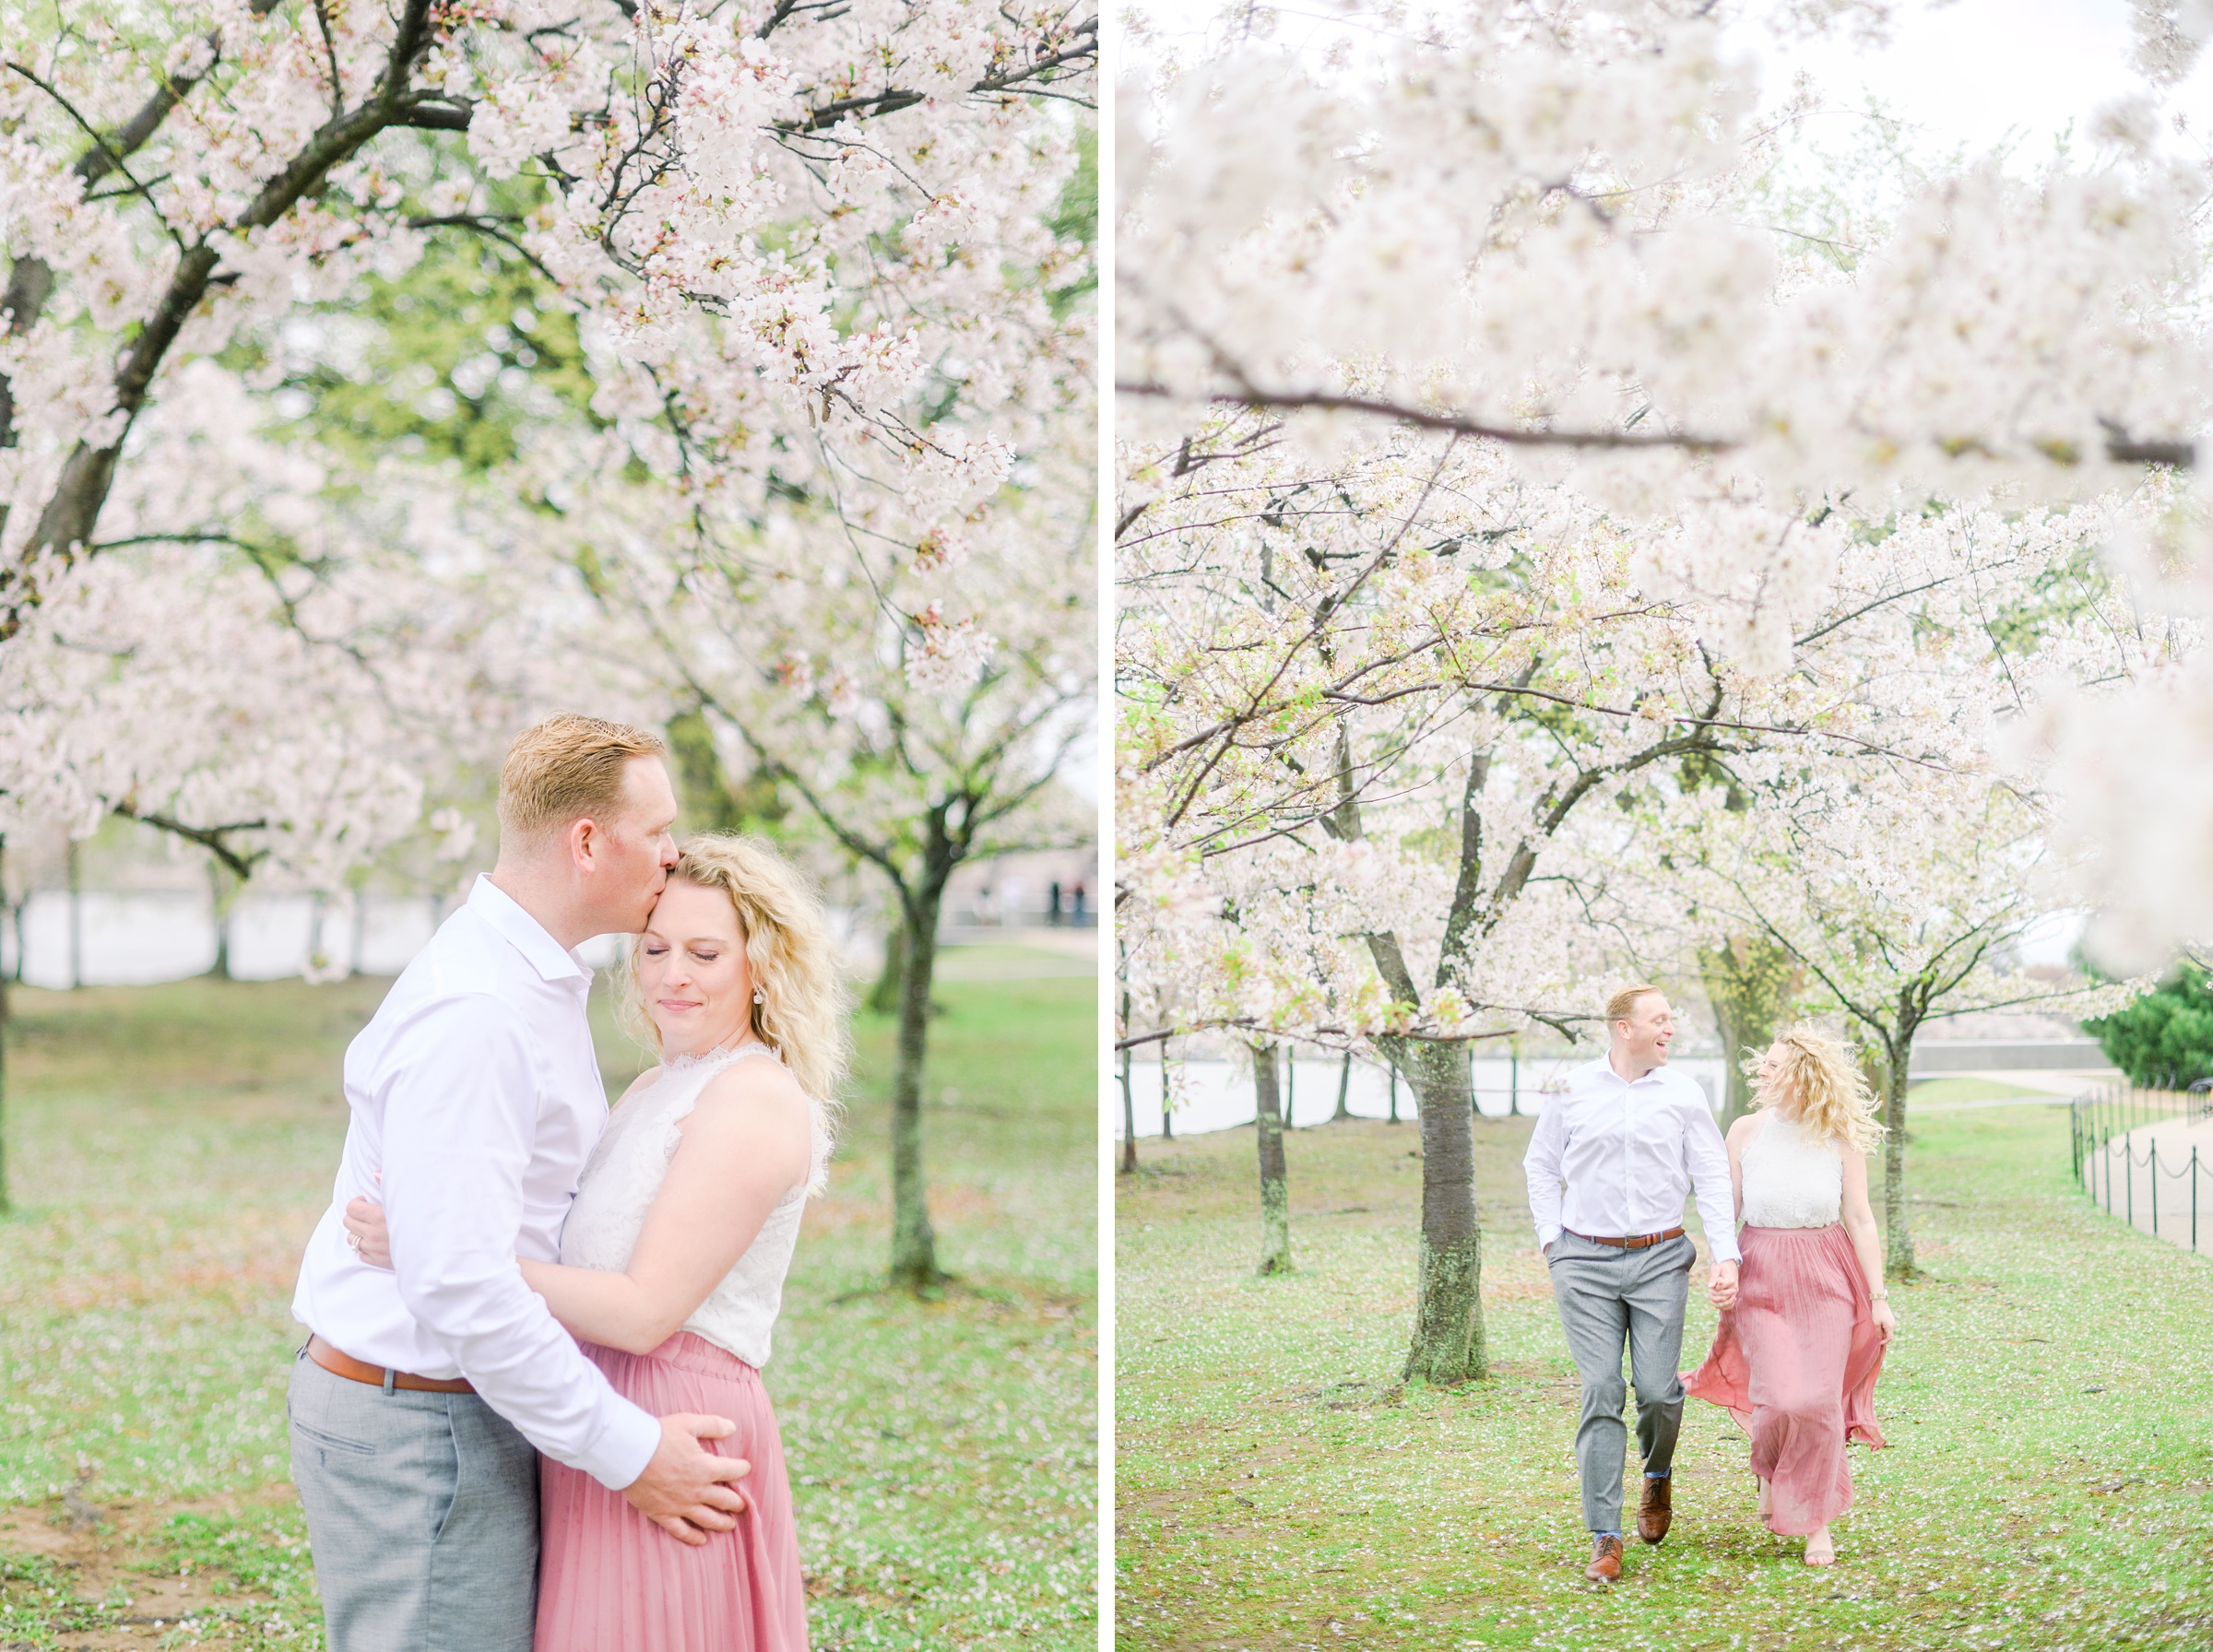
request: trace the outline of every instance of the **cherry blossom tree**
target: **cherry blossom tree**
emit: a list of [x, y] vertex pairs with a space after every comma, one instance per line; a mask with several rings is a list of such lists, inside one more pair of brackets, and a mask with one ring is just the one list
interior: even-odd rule
[[1119, 639], [1121, 908], [1141, 1001], [1182, 1014], [1182, 1027], [1296, 1032], [1321, 1043], [1369, 1042], [1404, 1073], [1417, 1094], [1425, 1139], [1420, 1292], [1406, 1375], [1446, 1384], [1481, 1374], [1480, 1236], [1473, 1197], [1469, 1041], [1507, 1038], [1537, 1021], [1567, 1033], [1594, 1017], [1578, 980], [1603, 965], [1603, 931], [1591, 916], [1611, 833], [1582, 824], [1645, 773], [1780, 738], [1829, 751], [1864, 749], [1851, 697], [1827, 678], [1757, 678], [1716, 649], [1778, 623], [1773, 608], [1656, 600], [1639, 587], [1649, 559], [1605, 514], [1564, 489], [1525, 481], [1477, 443], [1391, 431], [1345, 442], [1331, 465], [1312, 461], [1259, 417], [1218, 419], [1170, 450], [1131, 444], [1125, 452]]
[[[2025, 178], [1993, 161], [1892, 173], [1847, 235], [1820, 233], [1789, 189], [1798, 105], [1760, 112], [1753, 66], [1726, 55], [1722, 26], [1879, 24], [1882, 6], [1730, 6], [1632, 3], [1437, 8], [1358, 43], [1296, 53], [1268, 43], [1249, 7], [1186, 61], [1138, 19], [1145, 74], [1121, 98], [1117, 289], [1125, 648], [1119, 821], [1134, 969], [1178, 969], [1209, 986], [1200, 1022], [1448, 1045], [1538, 1018], [1574, 1024], [1563, 928], [1621, 935], [1654, 920], [1660, 879], [1640, 888], [1631, 834], [1640, 793], [1697, 795], [1737, 764], [1799, 764], [1844, 787], [1858, 764], [1978, 777], [2043, 750], [2106, 779], [2136, 742], [2114, 739], [2118, 679], [2172, 693], [2188, 669], [2194, 627], [2066, 595], [2139, 545], [2145, 570], [2201, 567], [2205, 515], [2188, 481], [2209, 377], [2195, 314], [2207, 168], [2160, 150], [2155, 87], [2100, 116], [2089, 150]], [[1462, 1092], [1423, 1097], [1426, 1253], [1411, 1374], [1449, 1381], [1481, 1368], [1474, 1215], [1444, 1134], [1467, 1130]], [[2035, 650], [1982, 647], [1957, 699], [1931, 676], [1926, 589], [1958, 633], [2027, 628]], [[1258, 902], [1240, 881], [1285, 891], [1282, 944], [1250, 940]], [[1313, 929], [1343, 938], [1342, 976], [1311, 970]], [[2175, 13], [2160, 77], [2195, 48]]]
[[90, 553], [136, 419], [162, 395], [169, 372], [367, 272], [404, 272], [433, 234], [494, 235], [520, 244], [625, 370], [603, 387], [604, 416], [680, 449], [687, 464], [757, 496], [768, 488], [780, 433], [801, 431], [851, 451], [883, 446], [942, 504], [1004, 475], [1004, 444], [930, 437], [907, 408], [942, 359], [912, 324], [917, 309], [988, 336], [970, 302], [979, 280], [957, 252], [973, 225], [995, 216], [1002, 149], [1024, 148], [1037, 99], [1089, 63], [1096, 21], [1055, 9], [971, 18], [964, 6], [616, 4], [616, 0], [406, 0], [392, 8], [207, 0], [148, 7], [124, 20], [58, 7], [14, 13], [4, 76], [9, 288], [7, 521], [0, 535], [10, 626], [38, 599], [49, 569]]
[[[406, 507], [327, 509], [328, 474], [293, 449], [257, 439], [244, 386], [209, 362], [183, 373], [205, 430], [163, 408], [150, 416], [143, 438], [189, 449], [158, 500], [140, 499], [134, 472], [109, 502], [114, 542], [53, 574], [0, 658], [0, 844], [37, 829], [87, 838], [111, 816], [134, 820], [196, 848], [232, 890], [255, 877], [342, 899], [350, 879], [406, 841], [429, 835], [465, 853], [468, 828], [452, 800], [471, 791], [515, 726], [559, 702], [550, 660], [517, 620], [528, 607], [504, 581], [474, 586], [453, 563], [478, 526], [450, 520], [417, 490]], [[149, 518], [171, 525], [142, 537], [133, 529]]]
[[[1225, 14], [1202, 48], [1185, 50], [1160, 14], [1138, 14], [1141, 69], [1121, 101], [1118, 378], [1126, 432], [1173, 446], [1210, 406], [1271, 410], [1310, 441], [1371, 419], [1493, 442], [1533, 475], [1561, 479], [1663, 538], [1685, 496], [1730, 496], [1738, 505], [1677, 537], [1668, 564], [1686, 588], [1759, 588], [1783, 608], [1817, 596], [1823, 561], [1779, 553], [1792, 522], [1825, 509], [1875, 521], [1929, 501], [2000, 498], [2005, 510], [2127, 494], [2145, 466], [2194, 466], [2209, 384], [2202, 327], [2204, 158], [2161, 141], [2169, 95], [2201, 53], [2208, 23], [2197, 6], [2138, 6], [2143, 88], [2103, 110], [2076, 146], [2036, 169], [1978, 158], [1929, 159], [1854, 179], [1847, 212], [1817, 211], [1792, 181], [1823, 160], [1801, 132], [1805, 96], [1761, 104], [1755, 64], [1730, 53], [1730, 30], [1882, 30], [1893, 5], [1633, 2], [1423, 9], [1402, 30], [1288, 51], [1266, 39], [1266, 7]], [[2171, 779], [2179, 754], [2207, 749], [2205, 667], [2174, 659], [2126, 698], [2103, 694], [2041, 709], [2058, 818], [2104, 909], [2096, 942], [2136, 963], [2202, 934], [2213, 916], [2213, 869], [2191, 847], [2213, 832], [2213, 806]], [[2208, 608], [2207, 515], [2193, 481], [2164, 525], [2103, 549], [2117, 570], [2143, 569], [2189, 617]]]
[[[698, 586], [700, 606], [763, 598], [775, 692], [838, 708], [805, 735], [788, 714], [759, 761], [859, 800], [841, 820], [923, 885], [942, 876], [933, 853], [1012, 840], [1004, 813], [1035, 797], [1079, 715], [1068, 684], [1083, 659], [983, 603], [1033, 595], [979, 575], [1023, 531], [1071, 532], [1059, 431], [1089, 388], [1089, 240], [1054, 227], [1078, 152], [1097, 25], [1087, 6], [557, 0], [402, 0], [388, 8], [254, 0], [152, 0], [124, 14], [31, 6], [0, 23], [0, 207], [12, 260], [0, 351], [0, 652], [14, 647], [87, 572], [128, 553], [172, 584], [148, 602], [174, 613], [208, 596], [206, 565], [160, 556], [158, 542], [231, 549], [275, 594], [247, 660], [307, 641], [349, 646], [302, 604], [388, 603], [440, 618], [380, 633], [426, 659], [467, 633], [498, 678], [515, 660], [469, 632], [511, 611], [526, 651], [566, 668], [555, 685], [668, 714], [738, 706], [745, 728], [769, 726], [704, 621], [641, 669], [617, 642], [658, 646], [652, 623], [594, 629], [628, 595]], [[320, 462], [340, 402], [376, 413], [357, 370], [427, 259], [470, 240], [496, 249], [515, 308], [482, 327], [483, 348], [384, 397], [408, 436], [360, 464], [377, 474], [325, 490], [330, 509], [373, 498], [467, 524], [385, 588], [349, 587], [266, 536], [183, 507], [195, 443], [236, 407], [196, 399], [195, 372], [219, 362], [307, 425], [296, 460]], [[219, 785], [174, 819], [245, 860], [369, 835], [333, 795], [323, 813], [248, 796], [215, 808]], [[163, 813], [187, 789], [181, 753], [122, 750], [117, 725], [96, 796]], [[501, 441], [431, 464], [453, 408], [503, 393], [545, 408]], [[929, 746], [935, 770], [917, 822], [894, 824], [897, 761]], [[886, 736], [882, 699], [840, 735], [880, 678], [917, 702], [902, 737]], [[941, 730], [991, 693], [1015, 708], [964, 747]], [[389, 672], [329, 729], [357, 737], [407, 674]], [[25, 796], [75, 796], [77, 759], [25, 779]], [[379, 796], [395, 820], [425, 781], [401, 764]], [[843, 576], [865, 599], [815, 579], [834, 546], [855, 556]], [[1069, 558], [1047, 558], [1036, 595], [1081, 583]], [[933, 1276], [926, 1213], [902, 1251]], [[243, 774], [234, 750], [209, 753], [195, 773]], [[580, 578], [545, 589], [548, 544]], [[238, 746], [260, 750], [251, 714], [234, 719]], [[624, 534], [668, 534], [658, 560]], [[900, 1090], [918, 1103], [919, 1044]], [[462, 696], [470, 708], [502, 700], [498, 684]], [[919, 1158], [901, 1178], [920, 1210]]]
[[[791, 800], [799, 825], [889, 885], [897, 908], [898, 1028], [893, 1086], [893, 1283], [920, 1291], [941, 1282], [923, 1173], [921, 1101], [939, 922], [952, 874], [971, 859], [1093, 842], [1095, 818], [1060, 778], [1071, 753], [1094, 739], [1095, 594], [1089, 396], [1073, 379], [1060, 387], [1066, 406], [1040, 427], [1048, 445], [1029, 450], [1013, 486], [969, 513], [959, 533], [917, 549], [824, 504], [811, 519], [796, 504], [763, 533], [667, 490], [621, 489], [620, 496], [570, 500], [564, 527], [546, 535], [541, 547], [584, 573], [598, 602], [572, 645], [594, 653], [609, 677], [704, 714], [726, 784], [764, 785]], [[958, 558], [964, 618], [953, 620], [940, 607], [938, 558]]]
[[[2001, 796], [1991, 754], [2034, 727], [2051, 697], [2152, 667], [2188, 637], [2147, 619], [2097, 561], [2097, 546], [2167, 513], [2177, 489], [2156, 479], [2122, 504], [2032, 511], [1937, 507], [1875, 523], [1827, 512], [1794, 525], [1794, 552], [1823, 569], [1813, 596], [1786, 603], [1763, 584], [1668, 596], [1670, 554], [1723, 503], [1694, 498], [1665, 535], [1634, 530], [1564, 485], [1533, 483], [1481, 445], [1407, 432], [1353, 438], [1318, 465], [1257, 415], [1164, 448], [1125, 449], [1120, 641], [1122, 904], [1138, 997], [1181, 1023], [1371, 1044], [1403, 1071], [1420, 1097], [1425, 1141], [1421, 1292], [1408, 1375], [1451, 1382], [1482, 1369], [1478, 1245], [1465, 1044], [1544, 1022], [1568, 1034], [1593, 1018], [1582, 983], [1667, 935], [1686, 957], [1722, 927], [1755, 937], [1816, 982], [1809, 947], [1698, 881], [1704, 832], [1781, 831], [1789, 798], [1849, 799], [1889, 774]], [[1960, 805], [1896, 840], [1946, 877], [1972, 878], [2004, 916], [1974, 930], [1978, 968], [2066, 891], [2035, 874], [2041, 838], [2015, 833], [2008, 856], [1946, 862], [1947, 834], [1990, 835]], [[1953, 982], [1937, 971], [1912, 1021], [2003, 996], [1972, 971]], [[1801, 852], [1790, 843], [1769, 850], [1746, 887], [1790, 883]], [[1852, 813], [1858, 854], [1884, 853], [1884, 815]], [[1843, 888], [1851, 878], [1806, 849], [1808, 886]]]
[[[1380, 417], [1580, 459], [1654, 495], [1716, 466], [1780, 492], [1975, 495], [2000, 482], [2072, 494], [2114, 482], [2144, 460], [2186, 460], [2207, 384], [2204, 350], [2177, 300], [2201, 278], [2193, 213], [2205, 194], [2204, 167], [2161, 158], [2150, 93], [2100, 118], [2094, 160], [2023, 181], [1981, 162], [1923, 181], [1840, 269], [1819, 246], [1781, 251], [1746, 197], [1789, 148], [1794, 111], [1760, 113], [1755, 63], [1727, 54], [1725, 22], [1785, 29], [1880, 15], [1881, 6], [1717, 6], [1631, 2], [1437, 8], [1363, 53], [1293, 53], [1230, 23], [1228, 37], [1123, 98], [1118, 390], [1173, 422], [1208, 402], [1304, 415]], [[1749, 562], [1756, 534], [1728, 548]]]
[[1807, 1009], [1842, 1013], [1879, 1059], [1886, 1125], [1885, 1235], [1887, 1273], [1904, 1278], [1914, 1272], [1904, 1150], [1910, 1065], [1915, 1036], [1930, 1022], [1977, 1010], [2035, 1008], [2096, 1017], [2131, 997], [2148, 983], [2107, 983], [2065, 972], [2038, 974], [2022, 969], [2018, 948], [2064, 882], [2053, 875], [2046, 825], [2032, 802], [1988, 775], [1862, 765], [1851, 773], [1793, 777], [1742, 815], [1731, 818], [1688, 882], [1705, 904], [1757, 934], [1805, 971]]

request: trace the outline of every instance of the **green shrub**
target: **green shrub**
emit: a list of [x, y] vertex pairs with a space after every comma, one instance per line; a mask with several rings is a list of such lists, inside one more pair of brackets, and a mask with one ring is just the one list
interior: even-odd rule
[[2085, 1031], [2097, 1038], [2105, 1055], [2136, 1086], [2180, 1089], [2213, 1072], [2213, 974], [2200, 965], [2185, 962], [2157, 988], [2108, 1017], [2082, 1022]]

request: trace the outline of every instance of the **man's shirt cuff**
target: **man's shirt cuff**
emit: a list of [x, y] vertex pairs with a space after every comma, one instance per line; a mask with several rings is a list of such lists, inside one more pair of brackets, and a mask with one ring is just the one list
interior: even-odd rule
[[1551, 1244], [1556, 1241], [1563, 1230], [1559, 1225], [1549, 1226], [1537, 1229], [1541, 1251], [1548, 1248]]
[[578, 1466], [611, 1491], [621, 1492], [638, 1479], [658, 1448], [663, 1435], [659, 1420], [628, 1400], [618, 1398], [615, 1417]]

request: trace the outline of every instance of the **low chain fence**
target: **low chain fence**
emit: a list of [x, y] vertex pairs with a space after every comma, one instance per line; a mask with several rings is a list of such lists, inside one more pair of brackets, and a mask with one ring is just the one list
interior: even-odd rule
[[2213, 1115], [2213, 1095], [2111, 1086], [2077, 1097], [2071, 1103], [2071, 1148], [2076, 1179], [2101, 1209], [2128, 1221], [2131, 1226], [2200, 1251], [2201, 1231], [2207, 1245], [2213, 1245], [2213, 1130], [2192, 1129]]

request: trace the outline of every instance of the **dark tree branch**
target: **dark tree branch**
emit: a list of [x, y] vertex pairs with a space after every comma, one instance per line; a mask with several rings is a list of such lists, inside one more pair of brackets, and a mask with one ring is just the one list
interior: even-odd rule
[[[1049, 79], [1060, 69], [1093, 66], [1097, 55], [1097, 21], [1095, 18], [1073, 27], [1067, 44], [1018, 67], [990, 69], [966, 89], [969, 96], [984, 96], [1017, 90], [1031, 82]], [[880, 92], [843, 98], [812, 108], [801, 118], [776, 123], [775, 129], [790, 136], [820, 133], [851, 115], [865, 119], [880, 118], [926, 101], [928, 94], [905, 88], [889, 88]], [[789, 5], [780, 5], [776, 13], [760, 32], [764, 33], [789, 14]]]
[[231, 833], [266, 830], [269, 823], [264, 819], [209, 827], [194, 827], [155, 811], [141, 812], [128, 803], [113, 806], [113, 814], [167, 832], [206, 849], [243, 881], [250, 878], [254, 867], [269, 852], [265, 848], [241, 853], [223, 841]]
[[500, 242], [512, 249], [550, 282], [559, 285], [550, 269], [505, 225], [518, 220], [491, 215], [464, 213], [440, 216], [415, 216], [405, 221], [411, 230], [444, 227], [463, 228]]
[[[220, 254], [204, 240], [185, 251], [160, 300], [124, 355], [113, 382], [113, 407], [124, 414], [123, 427], [109, 444], [98, 448], [82, 440], [71, 454], [27, 548], [33, 555], [47, 550], [71, 561], [88, 542], [112, 484], [124, 437], [144, 404], [155, 377], [187, 321], [212, 286]], [[268, 180], [228, 230], [236, 234], [271, 227], [303, 199], [320, 192], [331, 172], [382, 132], [424, 106], [408, 94], [408, 85], [430, 42], [429, 14], [434, 0], [406, 0], [390, 53], [373, 96], [361, 106], [325, 124], [281, 171]], [[41, 596], [23, 567], [0, 572], [0, 642], [12, 637]]]
[[[1237, 390], [1203, 396], [1212, 405], [1251, 409], [1357, 412], [1412, 427], [1482, 438], [1513, 445], [1598, 450], [1670, 449], [1700, 455], [1734, 451], [1746, 444], [1741, 438], [1663, 431], [1648, 433], [1633, 430], [1543, 430], [1509, 425], [1379, 399], [1323, 391], [1272, 391], [1242, 382]], [[2191, 468], [2195, 466], [2195, 444], [2183, 440], [2131, 438], [2113, 421], [2101, 420], [2109, 435], [2103, 454], [2111, 463]], [[1178, 391], [1154, 382], [1121, 382], [1117, 393], [1162, 399], [1181, 399]], [[2053, 444], [2040, 450], [2055, 463], [2070, 467], [2080, 461], [2073, 450]], [[1949, 444], [1955, 451], [1988, 455], [1987, 444], [1970, 440]]]

